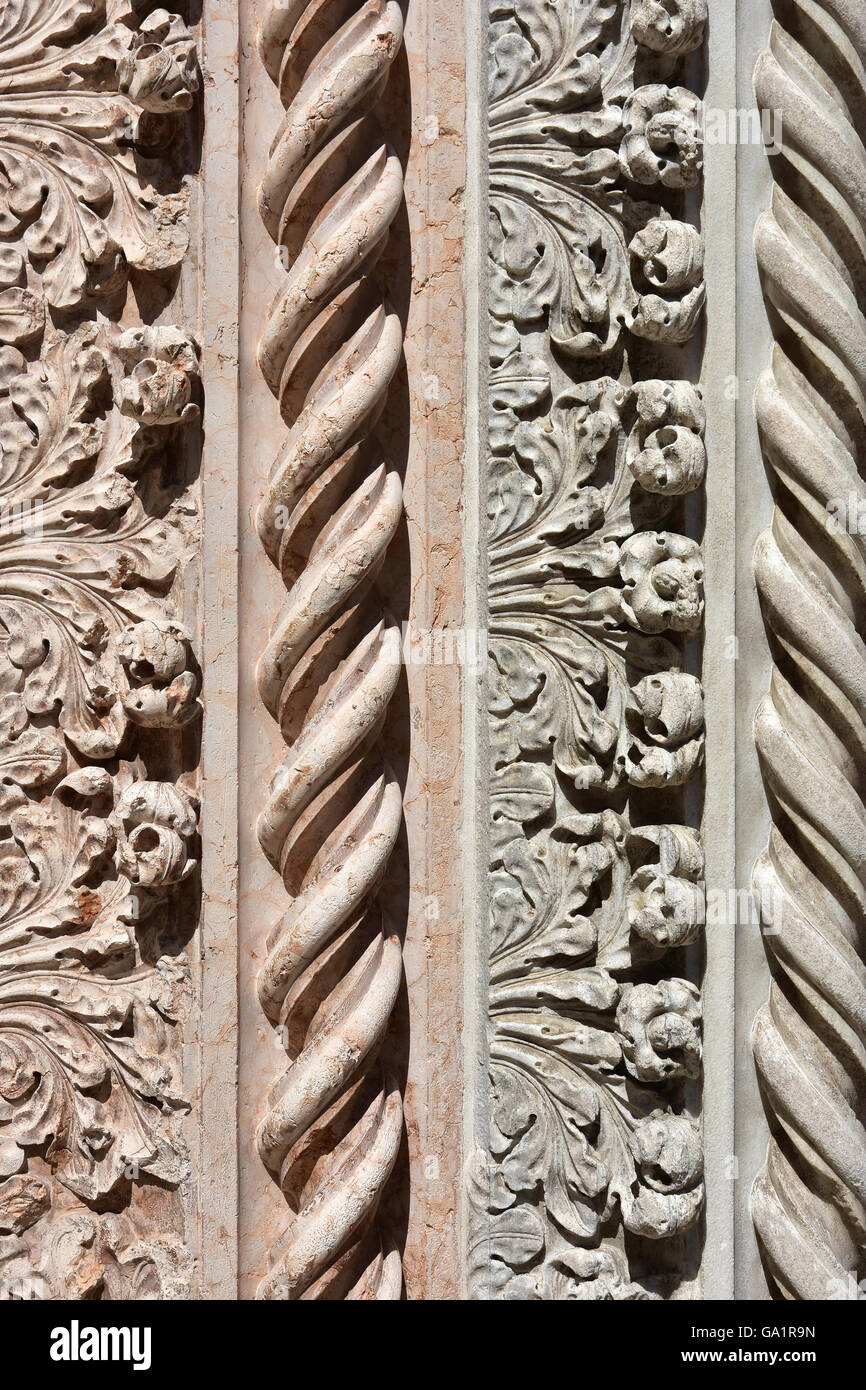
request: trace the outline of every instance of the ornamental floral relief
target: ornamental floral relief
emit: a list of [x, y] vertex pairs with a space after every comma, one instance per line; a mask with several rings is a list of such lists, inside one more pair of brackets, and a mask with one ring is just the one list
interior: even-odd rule
[[187, 1180], [180, 1050], [191, 988], [184, 950], [197, 921], [198, 808], [196, 758], [200, 684], [192, 631], [183, 622], [180, 576], [194, 543], [196, 520], [188, 473], [199, 422], [197, 345], [183, 329], [136, 322], [126, 294], [129, 275], [169, 272], [183, 257], [188, 234], [185, 184], [165, 154], [194, 101], [199, 82], [193, 37], [180, 17], [147, 4], [107, 0], [5, 0], [0, 12], [0, 1005], [0, 1296], [16, 1298], [180, 1297], [190, 1289], [175, 1194]]
[[40, 332], [45, 308], [73, 312], [94, 297], [120, 293], [130, 270], [161, 271], [177, 265], [187, 248], [186, 197], [183, 187], [166, 180], [165, 155], [175, 129], [173, 113], [189, 110], [199, 86], [194, 40], [179, 16], [134, 0], [5, 0], [0, 16], [0, 235], [3, 239], [1, 312], [5, 305], [12, 329], [2, 340], [20, 345]]
[[703, 698], [689, 645], [703, 624], [703, 569], [700, 545], [686, 533], [684, 497], [701, 489], [706, 469], [704, 405], [681, 347], [699, 331], [704, 301], [702, 242], [688, 215], [700, 186], [702, 160], [698, 96], [684, 84], [683, 56], [700, 48], [706, 19], [705, 3], [493, 2], [490, 29], [489, 683], [490, 794], [489, 1125], [471, 1165], [470, 1293], [475, 1297], [517, 1299], [643, 1299], [669, 1296], [677, 1276], [656, 1252], [660, 1242], [675, 1242], [686, 1270], [684, 1235], [701, 1221], [703, 1170], [697, 1097], [701, 1066], [701, 1004], [695, 963], [703, 919], [703, 851], [684, 788], [700, 778], [704, 746]]

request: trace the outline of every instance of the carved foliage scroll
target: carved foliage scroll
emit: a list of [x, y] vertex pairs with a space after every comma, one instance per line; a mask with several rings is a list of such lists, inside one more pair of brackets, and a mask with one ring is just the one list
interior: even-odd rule
[[334, 32], [313, 3], [288, 7], [273, 0], [265, 8], [258, 50], [287, 105], [259, 192], [261, 219], [285, 255], [286, 273], [266, 322], [258, 353], [262, 373], [278, 400], [287, 432], [256, 517], [259, 536], [287, 591], [257, 668], [258, 693], [287, 743], [257, 821], [258, 842], [286, 889], [286, 912], [271, 934], [258, 980], [258, 1000], [288, 1053], [283, 1077], [262, 1106], [257, 1151], [287, 1200], [285, 1229], [277, 1233], [258, 1298], [397, 1301], [403, 1288], [401, 1254], [380, 1210], [404, 1133], [401, 1086], [381, 1055], [402, 982], [401, 922], [390, 919], [377, 898], [403, 826], [402, 786], [385, 757], [382, 738], [400, 680], [400, 634], [378, 581], [403, 513], [401, 472], [377, 438], [376, 426], [403, 360], [403, 326], [376, 268], [403, 207], [403, 171], [377, 107], [403, 46], [403, 14], [394, 0], [352, 2]]
[[699, 329], [704, 300], [701, 236], [687, 214], [695, 206], [702, 164], [698, 97], [682, 81], [683, 57], [701, 46], [706, 16], [703, 0], [664, 3], [493, 0], [490, 17], [489, 737], [490, 783], [489, 1133], [482, 1138], [471, 1175], [470, 1290], [477, 1297], [516, 1299], [624, 1299], [666, 1296], [677, 1275], [651, 1272], [647, 1249], [678, 1238], [698, 1221], [703, 1200], [701, 1139], [694, 1102], [701, 1065], [701, 1005], [693, 959], [703, 920], [703, 852], [684, 796], [703, 759], [703, 702], [699, 680], [686, 669], [703, 610], [701, 550], [685, 533], [685, 497], [702, 486], [706, 466], [702, 393], [687, 377], [684, 345]]
[[129, 276], [170, 272], [186, 248], [186, 194], [167, 152], [199, 87], [194, 42], [181, 17], [133, 0], [7, 0], [0, 11], [0, 902], [0, 1288], [5, 1298], [181, 1297], [189, 1286], [173, 1195], [187, 1175], [182, 1123], [188, 1105], [180, 1081], [181, 1029], [190, 989], [182, 947], [196, 924], [197, 796], [194, 776], [199, 679], [189, 633], [181, 621], [179, 572], [196, 535], [183, 436], [200, 414], [194, 399], [198, 352], [187, 334], [173, 327], [136, 326], [126, 298]]

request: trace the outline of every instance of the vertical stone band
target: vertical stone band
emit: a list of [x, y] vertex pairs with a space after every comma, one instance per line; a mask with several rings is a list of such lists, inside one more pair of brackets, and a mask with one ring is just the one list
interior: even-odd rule
[[753, 1054], [772, 1131], [765, 1164], [752, 1190], [752, 1214], [768, 1272], [785, 1299], [819, 1300], [860, 1297], [866, 1252], [866, 1133], [861, 1119], [866, 1072], [866, 969], [863, 958], [866, 900], [866, 660], [864, 604], [866, 549], [855, 518], [866, 497], [862, 473], [866, 452], [866, 255], [866, 150], [862, 140], [866, 19], [862, 6], [847, 0], [793, 1], [756, 65], [755, 90], [761, 110], [773, 113], [782, 151], [774, 166], [773, 203], [756, 225], [756, 250], [776, 343], [771, 367], [758, 383], [756, 415], [776, 505], [772, 524], [757, 543], [755, 574], [774, 663], [771, 686], [756, 715], [755, 736], [773, 821], [771, 838], [754, 871], [772, 977], [770, 997], [753, 1024]]
[[272, 936], [258, 986], [262, 1008], [283, 1033], [290, 1063], [258, 1131], [259, 1152], [296, 1212], [258, 1292], [261, 1298], [396, 1299], [402, 1288], [401, 1260], [377, 1224], [377, 1209], [402, 1141], [402, 1095], [377, 1058], [402, 979], [401, 939], [385, 924], [375, 894], [402, 827], [401, 785], [383, 759], [379, 738], [401, 675], [400, 630], [383, 606], [374, 583], [403, 512], [400, 475], [378, 452], [374, 430], [403, 353], [403, 328], [373, 276], [403, 198], [403, 168], [381, 131], [374, 111], [402, 42], [402, 12], [394, 0], [367, 0], [343, 21], [346, 6], [273, 3], [265, 11], [260, 53], [287, 106], [260, 191], [260, 213], [288, 268], [260, 341], [259, 363], [289, 428], [256, 520], [261, 541], [289, 591], [257, 670], [260, 695], [289, 745], [257, 825], [261, 846], [284, 880], [291, 904]]
[[685, 379], [658, 380], [658, 362], [685, 370], [682, 346], [697, 332], [704, 307], [703, 246], [685, 194], [701, 185], [702, 149], [699, 101], [678, 79], [683, 57], [701, 47], [707, 14], [705, 3], [532, 3], [491, 6], [489, 119], [490, 305], [488, 605], [490, 642], [489, 1131], [480, 1136], [471, 1175], [470, 1290], [475, 1297], [555, 1300], [665, 1297], [686, 1273], [687, 1259], [667, 1277], [651, 1243], [686, 1232], [698, 1221], [703, 1199], [703, 1161], [695, 1087], [701, 1063], [701, 1000], [695, 980], [669, 973], [666, 957], [698, 940], [703, 919], [703, 849], [681, 788], [701, 770], [704, 720], [701, 685], [686, 669], [687, 643], [702, 627], [703, 569], [700, 546], [685, 534], [683, 498], [703, 484], [705, 412], [700, 388]]
[[142, 322], [140, 310], [183, 262], [189, 239], [188, 169], [194, 161], [189, 114], [200, 86], [195, 39], [180, 17], [148, 3], [29, 4], [8, 0], [0, 21], [0, 881], [0, 1299], [185, 1298], [196, 1275], [186, 1247], [193, 1184], [183, 1118], [192, 1105], [183, 1068], [192, 981], [186, 951], [198, 924], [199, 673], [197, 664], [193, 582], [198, 550], [196, 503], [198, 348], [185, 328]]

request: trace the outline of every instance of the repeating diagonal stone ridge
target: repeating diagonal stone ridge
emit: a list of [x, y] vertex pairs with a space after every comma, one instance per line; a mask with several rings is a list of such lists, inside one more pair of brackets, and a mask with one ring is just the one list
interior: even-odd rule
[[865, 713], [861, 677], [866, 668], [862, 595], [866, 566], [862, 527], [866, 433], [864, 371], [866, 289], [863, 114], [866, 101], [866, 13], [848, 0], [793, 1], [773, 28], [755, 71], [755, 91], [761, 110], [774, 113], [781, 147], [773, 166], [773, 203], [759, 218], [754, 241], [775, 340], [772, 362], [759, 382], [755, 400], [759, 433], [776, 504], [771, 524], [757, 542], [755, 575], [773, 660], [771, 685], [755, 716], [754, 733], [772, 819], [771, 837], [753, 873], [771, 976], [770, 996], [753, 1023], [752, 1048], [771, 1133], [766, 1158], [751, 1192], [752, 1216], [772, 1290], [786, 1300], [866, 1299], [866, 1130], [863, 1123], [866, 1010], [863, 746]]

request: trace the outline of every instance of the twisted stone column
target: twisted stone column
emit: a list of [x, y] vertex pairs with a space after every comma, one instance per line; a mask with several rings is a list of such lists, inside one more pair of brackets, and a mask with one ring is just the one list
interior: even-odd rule
[[776, 499], [773, 523], [757, 543], [756, 577], [775, 664], [771, 686], [756, 715], [755, 734], [774, 823], [769, 845], [754, 870], [773, 979], [769, 1000], [754, 1024], [753, 1049], [771, 1131], [767, 1159], [752, 1192], [752, 1214], [768, 1270], [784, 1298], [812, 1300], [857, 1296], [866, 1248], [866, 1132], [862, 1123], [866, 1090], [866, 971], [863, 959], [866, 888], [866, 546], [856, 520], [866, 498], [862, 472], [866, 451], [866, 151], [861, 137], [866, 53], [866, 10], [855, 0], [796, 0], [784, 8], [786, 28], [777, 22], [754, 75], [759, 105], [774, 112], [783, 141], [772, 204], [755, 231], [757, 254], [777, 343], [771, 368], [760, 381], [756, 405], [762, 444]]
[[381, 133], [373, 112], [402, 42], [402, 13], [392, 0], [370, 0], [361, 6], [303, 3], [269, 5], [261, 34], [261, 55], [288, 108], [273, 143], [260, 195], [261, 217], [289, 267], [268, 319], [259, 352], [260, 366], [289, 427], [256, 520], [261, 541], [286, 584], [287, 598], [258, 665], [260, 697], [288, 743], [258, 823], [259, 842], [291, 895], [287, 913], [272, 934], [258, 989], [263, 1009], [284, 1035], [290, 1062], [258, 1132], [259, 1152], [297, 1215], [272, 1253], [272, 1268], [258, 1290], [261, 1298], [396, 1299], [402, 1290], [401, 1262], [377, 1225], [377, 1207], [394, 1164], [402, 1134], [402, 1095], [376, 1058], [401, 985], [401, 941], [384, 923], [374, 896], [403, 824], [401, 788], [382, 757], [379, 738], [400, 678], [400, 631], [376, 594], [374, 582], [402, 514], [400, 476], [377, 452], [373, 430], [402, 357], [403, 327], [370, 276], [403, 200], [402, 166]]

